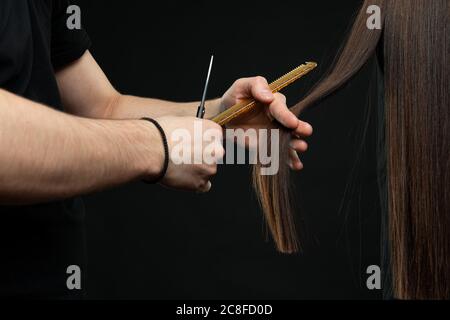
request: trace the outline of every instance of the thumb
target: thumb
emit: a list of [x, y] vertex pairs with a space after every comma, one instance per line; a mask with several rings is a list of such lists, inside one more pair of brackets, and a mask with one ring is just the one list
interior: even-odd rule
[[248, 83], [247, 91], [248, 91], [249, 96], [253, 98], [259, 102], [266, 104], [269, 104], [273, 102], [275, 98], [274, 94], [272, 92], [266, 79], [263, 77], [258, 76], [258, 77], [253, 78], [252, 77]]

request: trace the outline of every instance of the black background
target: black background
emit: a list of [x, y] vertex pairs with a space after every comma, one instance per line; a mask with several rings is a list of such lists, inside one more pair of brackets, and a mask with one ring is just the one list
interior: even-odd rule
[[[266, 239], [262, 216], [250, 186], [248, 166], [222, 166], [213, 182], [213, 190], [207, 195], [188, 194], [137, 183], [86, 197], [88, 220], [88, 268], [87, 280], [88, 298], [217, 299], [378, 299], [382, 294], [366, 289], [366, 266], [380, 263], [378, 195], [376, 181], [373, 121], [369, 123], [369, 134], [362, 139], [363, 124], [366, 120], [368, 88], [373, 69], [367, 65], [351, 83], [334, 95], [302, 116], [314, 126], [314, 136], [309, 139], [310, 149], [303, 157], [306, 170], [295, 175], [297, 199], [300, 203], [308, 232], [302, 253], [290, 256], [277, 253], [271, 240]], [[327, 68], [346, 34], [351, 20], [361, 1], [305, 1], [264, 3], [260, 1], [178, 1], [94, 1], [74, 1], [82, 8], [82, 22], [93, 42], [92, 53], [116, 88], [124, 93], [180, 101], [199, 101], [210, 54], [214, 53], [216, 57], [209, 94], [210, 98], [220, 96], [237, 78], [262, 74], [272, 80], [307, 60], [317, 61], [320, 67], [310, 76], [285, 91], [290, 105], [298, 101]]]

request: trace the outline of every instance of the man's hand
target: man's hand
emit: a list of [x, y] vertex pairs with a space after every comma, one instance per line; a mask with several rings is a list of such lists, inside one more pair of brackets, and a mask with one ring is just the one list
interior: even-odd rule
[[298, 119], [288, 108], [286, 104], [286, 97], [279, 93], [273, 94], [265, 78], [261, 77], [255, 77], [251, 78], [244, 78], [237, 80], [223, 96], [220, 101], [222, 111], [246, 99], [254, 99], [262, 104], [257, 108], [243, 117], [232, 122], [228, 127], [233, 128], [252, 129], [268, 128], [273, 119], [292, 131], [292, 136], [290, 154], [290, 167], [294, 170], [301, 170], [303, 165], [299, 158], [298, 153], [305, 152], [309, 145], [301, 138], [310, 136], [313, 130], [311, 125]]
[[[177, 103], [153, 99], [121, 95], [113, 87], [90, 53], [86, 52], [80, 59], [59, 71], [56, 75], [64, 106], [66, 111], [78, 116], [99, 119], [138, 119], [144, 117], [159, 118], [169, 116], [177, 116], [182, 117], [195, 115], [198, 107], [198, 102], [188, 103]], [[225, 108], [229, 107], [243, 99], [254, 98], [264, 106], [259, 108], [242, 119], [233, 123], [233, 126], [245, 129], [252, 128], [266, 128], [270, 126], [272, 119], [276, 120], [287, 128], [292, 130], [293, 138], [291, 143], [293, 148], [290, 150], [291, 168], [300, 170], [303, 166], [298, 157], [297, 152], [304, 152], [307, 148], [307, 143], [301, 139], [312, 134], [312, 127], [308, 124], [297, 119], [287, 108], [285, 97], [281, 94], [272, 94], [265, 79], [261, 77], [238, 79], [219, 101], [208, 102], [206, 107], [207, 117], [215, 115]]]
[[[210, 178], [216, 174], [217, 170], [217, 161], [224, 156], [222, 128], [214, 122], [207, 120], [202, 120], [191, 117], [165, 117], [156, 119], [165, 132], [168, 141], [170, 158], [168, 170], [161, 183], [166, 186], [172, 188], [182, 190], [202, 192], [208, 192], [211, 188]], [[183, 159], [186, 155], [189, 163], [176, 163], [181, 159], [174, 159], [173, 156], [180, 157], [179, 152], [173, 152], [175, 146], [182, 147]], [[205, 149], [215, 150], [209, 163], [203, 158]], [[208, 141], [208, 132], [214, 134], [216, 138]], [[196, 126], [201, 129], [201, 132], [194, 132]], [[197, 163], [193, 160], [197, 156], [201, 160]], [[183, 140], [184, 135], [187, 139]]]

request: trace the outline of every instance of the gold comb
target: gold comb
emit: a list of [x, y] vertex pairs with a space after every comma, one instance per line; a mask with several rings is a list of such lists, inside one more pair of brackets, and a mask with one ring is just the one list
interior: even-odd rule
[[[273, 93], [275, 93], [281, 90], [304, 76], [317, 67], [317, 63], [313, 62], [306, 62], [280, 78], [270, 84], [269, 86]], [[214, 117], [211, 120], [222, 126], [227, 124], [238, 117], [254, 109], [257, 105], [256, 101], [252, 99], [247, 99], [249, 100], [244, 100], [237, 104], [229, 108], [225, 111]]]

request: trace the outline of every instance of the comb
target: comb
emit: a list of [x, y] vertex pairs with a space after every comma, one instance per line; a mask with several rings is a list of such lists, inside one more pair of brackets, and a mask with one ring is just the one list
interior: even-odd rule
[[[317, 63], [313, 62], [307, 62], [301, 65], [270, 84], [269, 86], [273, 93], [278, 92], [289, 85], [293, 83], [307, 74], [317, 67]], [[211, 120], [222, 126], [226, 125], [233, 120], [252, 110], [257, 106], [257, 102], [252, 99], [247, 99], [249, 100], [244, 100], [233, 106], [229, 108], [225, 111], [212, 118]]]

